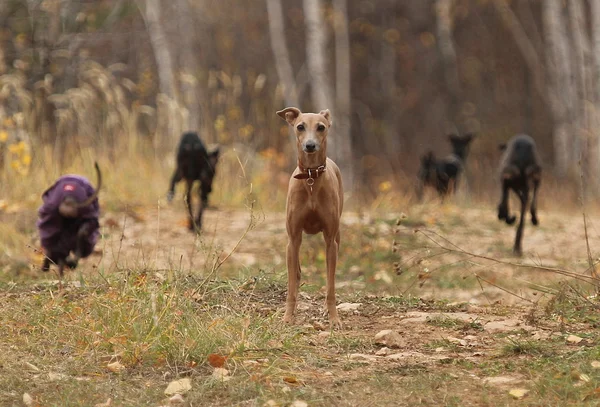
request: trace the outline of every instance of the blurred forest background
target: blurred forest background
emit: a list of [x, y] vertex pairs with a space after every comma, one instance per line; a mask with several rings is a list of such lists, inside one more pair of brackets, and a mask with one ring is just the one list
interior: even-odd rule
[[547, 177], [576, 191], [579, 178], [584, 180], [591, 195], [600, 192], [600, 123], [600, 0], [172, 0], [0, 0], [0, 180], [15, 179], [52, 163], [60, 168], [68, 167], [69, 156], [102, 154], [117, 160], [143, 155], [171, 169], [176, 144], [183, 130], [198, 129], [206, 142], [245, 150], [268, 163], [267, 179], [282, 174], [283, 182], [297, 161], [287, 126], [274, 112], [292, 104], [307, 112], [329, 108], [334, 118], [330, 154], [340, 165], [347, 181], [374, 195], [391, 188], [412, 191], [420, 156], [430, 148], [439, 156], [449, 152], [446, 134], [472, 132], [478, 134], [468, 159], [470, 192], [482, 195], [490, 191], [499, 155], [497, 144], [522, 131], [537, 139]]

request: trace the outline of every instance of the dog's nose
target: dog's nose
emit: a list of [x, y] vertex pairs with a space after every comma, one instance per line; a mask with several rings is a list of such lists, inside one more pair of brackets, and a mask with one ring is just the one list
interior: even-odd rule
[[313, 141], [307, 141], [305, 144], [305, 150], [308, 152], [314, 152], [316, 149], [316, 143]]

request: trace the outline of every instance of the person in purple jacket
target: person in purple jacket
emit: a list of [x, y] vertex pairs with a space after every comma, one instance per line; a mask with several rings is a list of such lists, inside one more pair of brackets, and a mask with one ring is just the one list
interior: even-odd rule
[[87, 178], [77, 175], [65, 175], [61, 177], [47, 190], [42, 195], [43, 205], [39, 208], [37, 226], [40, 235], [41, 243], [45, 256], [42, 267], [42, 271], [48, 271], [52, 262], [58, 266], [60, 276], [62, 279], [65, 266], [74, 269], [80, 258], [85, 258], [91, 254], [98, 240], [99, 234], [99, 205], [97, 197], [102, 183], [101, 174], [97, 162], [95, 165], [99, 184], [95, 190]]

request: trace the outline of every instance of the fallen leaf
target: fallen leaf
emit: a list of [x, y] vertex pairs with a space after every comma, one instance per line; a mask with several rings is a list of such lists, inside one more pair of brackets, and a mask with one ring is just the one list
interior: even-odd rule
[[102, 403], [99, 403], [94, 406], [95, 407], [110, 407], [112, 403], [112, 399], [110, 398], [108, 398], [106, 402]]
[[342, 303], [336, 306], [337, 310], [341, 312], [348, 312], [358, 310], [358, 308], [362, 306], [362, 303]]
[[125, 369], [125, 366], [120, 363], [119, 361], [114, 361], [116, 362], [108, 363], [106, 366], [106, 368], [110, 371], [114, 373], [119, 373]]
[[369, 361], [373, 362], [378, 360], [379, 359], [378, 356], [376, 356], [368, 354], [354, 353], [355, 354], [350, 354], [349, 357], [352, 360], [362, 360]]
[[229, 376], [229, 372], [227, 369], [221, 368], [215, 368], [212, 375], [213, 378], [223, 382], [226, 381], [230, 380], [232, 378]]
[[383, 330], [375, 335], [375, 343], [385, 345], [392, 348], [397, 348], [401, 347], [402, 343], [402, 339], [400, 335], [396, 332], [391, 330]]
[[169, 404], [181, 404], [185, 403], [185, 401], [182, 395], [180, 394], [175, 394], [175, 395], [169, 398]]
[[582, 400], [585, 401], [589, 400], [593, 398], [600, 398], [600, 388], [596, 388], [591, 392], [585, 395]]
[[567, 340], [567, 342], [576, 344], [581, 342], [584, 339], [580, 337], [575, 335], [569, 335], [566, 340]]
[[207, 358], [209, 363], [212, 367], [219, 368], [223, 367], [225, 363], [226, 359], [227, 358], [223, 356], [218, 354], [209, 354]]
[[170, 382], [166, 389], [164, 390], [164, 394], [168, 396], [172, 396], [176, 394], [184, 394], [192, 389], [191, 380], [190, 378], [184, 378]]
[[308, 403], [302, 400], [294, 400], [290, 405], [290, 407], [308, 407]]
[[525, 389], [513, 389], [509, 391], [509, 395], [515, 399], [519, 400], [520, 399], [524, 398], [529, 392], [529, 390]]
[[389, 354], [390, 354], [391, 350], [390, 349], [386, 347], [382, 347], [382, 348], [378, 350], [375, 354], [377, 356], [385, 356]]
[[33, 397], [27, 393], [24, 393], [22, 399], [24, 404], [28, 407], [34, 406], [35, 404]]
[[50, 372], [48, 374], [48, 380], [52, 382], [55, 381], [60, 381], [65, 379], [69, 377], [68, 376], [60, 373]]
[[293, 384], [297, 384], [299, 383], [296, 377], [290, 376], [285, 376], [287, 377], [283, 377], [283, 381], [287, 383]]
[[274, 400], [271, 399], [269, 400], [263, 404], [263, 407], [279, 407], [279, 404]]
[[592, 368], [598, 369], [599, 367], [600, 369], [600, 361], [592, 361], [591, 364]]
[[586, 383], [589, 382], [590, 382], [591, 379], [589, 375], [582, 373], [579, 376], [579, 380]]
[[34, 372], [40, 372], [40, 369], [36, 366], [31, 363], [28, 362], [24, 362], [24, 365], [27, 370]]

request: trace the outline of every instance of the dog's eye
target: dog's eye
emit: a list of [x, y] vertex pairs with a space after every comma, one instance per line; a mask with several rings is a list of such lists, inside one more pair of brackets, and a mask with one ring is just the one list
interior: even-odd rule
[[305, 130], [305, 126], [302, 124], [301, 124], [297, 126], [297, 130], [299, 131], [303, 131]]
[[323, 131], [325, 130], [325, 126], [321, 124], [319, 124], [317, 128], [318, 131]]

